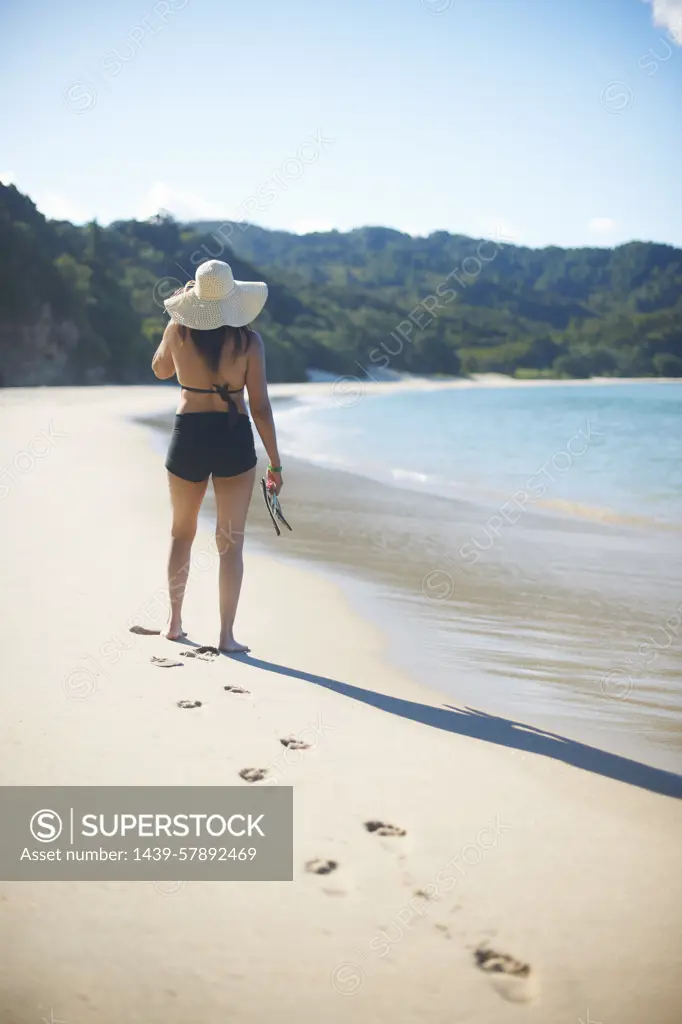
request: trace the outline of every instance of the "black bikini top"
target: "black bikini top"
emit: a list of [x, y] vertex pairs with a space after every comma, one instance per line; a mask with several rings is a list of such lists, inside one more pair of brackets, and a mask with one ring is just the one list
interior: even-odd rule
[[231, 395], [243, 392], [244, 387], [230, 390], [226, 385], [216, 385], [209, 389], [198, 388], [181, 385], [181, 389], [191, 392], [210, 394], [218, 394], [228, 407], [228, 420], [231, 425], [235, 422], [239, 414], [238, 408]]

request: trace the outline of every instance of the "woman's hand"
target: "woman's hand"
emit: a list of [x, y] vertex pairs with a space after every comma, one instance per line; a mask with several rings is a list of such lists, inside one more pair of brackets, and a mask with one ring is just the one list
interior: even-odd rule
[[269, 467], [268, 467], [266, 475], [266, 485], [268, 489], [273, 489], [277, 496], [280, 492], [283, 484], [281, 471], [276, 471]]

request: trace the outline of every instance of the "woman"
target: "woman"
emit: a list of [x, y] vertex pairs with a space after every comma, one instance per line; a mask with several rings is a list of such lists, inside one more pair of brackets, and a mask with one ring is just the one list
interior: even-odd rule
[[245, 522], [254, 484], [257, 459], [243, 392], [247, 389], [251, 414], [268, 456], [267, 485], [279, 493], [283, 483], [274, 423], [267, 387], [263, 340], [249, 325], [265, 305], [268, 287], [264, 282], [235, 282], [229, 265], [213, 259], [198, 267], [195, 279], [164, 302], [171, 319], [151, 363], [154, 374], [164, 380], [176, 374], [182, 390], [166, 462], [172, 507], [172, 536], [168, 567], [170, 617], [163, 635], [174, 641], [184, 637], [181, 612], [200, 507], [211, 475], [217, 507], [216, 539], [220, 558], [219, 589], [221, 629], [218, 647], [225, 653], [245, 652], [249, 648], [235, 640], [233, 629], [243, 574], [242, 554]]

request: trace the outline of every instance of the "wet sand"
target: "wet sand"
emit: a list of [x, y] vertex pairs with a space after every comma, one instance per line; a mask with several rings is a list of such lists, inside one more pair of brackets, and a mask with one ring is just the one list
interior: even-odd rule
[[[680, 1017], [682, 882], [678, 868], [682, 820], [682, 778], [503, 716], [433, 690], [425, 667], [421, 686], [389, 662], [386, 638], [326, 575], [292, 563], [293, 545], [286, 559], [249, 548], [237, 633], [249, 641], [253, 655], [159, 672], [149, 658], [177, 653], [178, 644], [128, 633], [130, 622], [159, 623], [169, 514], [163, 466], [145, 428], [130, 418], [163, 414], [170, 398], [163, 388], [2, 391], [0, 456], [5, 467], [20, 453], [45, 450], [35, 439], [47, 432], [53, 445], [17, 475], [0, 502], [0, 527], [10, 539], [4, 561], [2, 781], [6, 784], [243, 784], [238, 771], [259, 764], [295, 791], [294, 881], [290, 883], [189, 883], [170, 890], [147, 883], [1, 883], [0, 1014], [3, 1024], [32, 1024], [42, 1017], [77, 1024], [299, 1021], [474, 1022], [593, 1020], [674, 1024]], [[191, 575], [186, 625], [196, 643], [216, 642], [216, 564], [209, 556]], [[300, 535], [314, 490], [295, 500], [293, 471], [283, 503]], [[283, 758], [281, 737], [315, 729], [318, 739], [296, 757]], [[321, 509], [306, 556], [330, 559]], [[350, 490], [337, 499], [355, 537], [362, 533]], [[211, 529], [202, 523], [195, 550], [211, 555]], [[376, 819], [405, 833], [385, 837], [363, 824]], [[330, 875], [305, 869], [315, 858], [337, 862]], [[253, 540], [265, 526], [264, 510], [253, 507]], [[399, 537], [401, 513], [388, 493], [385, 499]], [[178, 709], [181, 698], [202, 701], [198, 709]], [[224, 685], [239, 685], [248, 695], [231, 694]]]
[[430, 685], [493, 713], [505, 715], [677, 771], [682, 771], [682, 596], [679, 538], [668, 533], [654, 536], [623, 524], [605, 524], [528, 512], [472, 565], [457, 554], [468, 539], [480, 535], [488, 513], [477, 505], [388, 486], [345, 472], [330, 471], [287, 457], [287, 485], [281, 499], [296, 533], [276, 539], [267, 520], [252, 516], [253, 538], [268, 552], [295, 556], [328, 569], [360, 611], [389, 634], [392, 661], [420, 681], [428, 668]]

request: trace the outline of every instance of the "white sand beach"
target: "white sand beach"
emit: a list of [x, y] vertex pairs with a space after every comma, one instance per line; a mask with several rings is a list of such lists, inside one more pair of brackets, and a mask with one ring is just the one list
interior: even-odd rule
[[272, 397], [286, 398], [309, 397], [317, 395], [333, 397], [339, 405], [351, 405], [365, 395], [404, 391], [461, 390], [475, 388], [528, 388], [625, 386], [636, 383], [660, 384], [677, 383], [679, 378], [663, 377], [632, 378], [622, 377], [592, 377], [587, 379], [537, 378], [519, 378], [497, 373], [479, 373], [464, 377], [432, 376], [393, 372], [390, 376], [379, 373], [378, 377], [373, 376], [371, 367], [367, 368], [358, 363], [358, 373], [339, 376], [311, 370], [313, 377], [308, 383], [281, 383], [270, 386]]
[[[294, 878], [293, 882], [208, 883], [0, 883], [0, 1021], [4, 1024], [196, 1024], [336, 1024], [350, 1019], [368, 1024], [505, 1024], [509, 1022], [675, 1024], [682, 1018], [682, 876], [679, 870], [682, 810], [676, 778], [567, 740], [445, 706], [443, 695], [402, 675], [386, 662], [385, 639], [323, 574], [246, 548], [246, 573], [236, 635], [251, 646], [251, 659], [223, 658], [160, 670], [149, 659], [178, 654], [177, 643], [129, 633], [131, 622], [158, 628], [165, 621], [163, 595], [169, 520], [165, 470], [146, 429], [129, 418], [167, 410], [175, 397], [167, 388], [11, 389], [0, 392], [0, 464], [11, 472], [0, 481], [3, 558], [1, 763], [3, 785], [245, 785], [238, 771], [253, 765], [269, 769], [264, 782], [294, 787]], [[217, 558], [210, 528], [201, 525], [186, 603], [185, 627], [192, 641], [211, 645], [217, 641]], [[405, 835], [383, 837], [364, 828], [373, 819], [398, 827]], [[305, 735], [310, 749], [287, 752], [280, 739]], [[338, 862], [329, 875], [305, 870], [315, 858]], [[274, 394], [300, 394], [301, 385], [280, 385]], [[199, 708], [178, 709], [179, 700], [201, 701]]]

